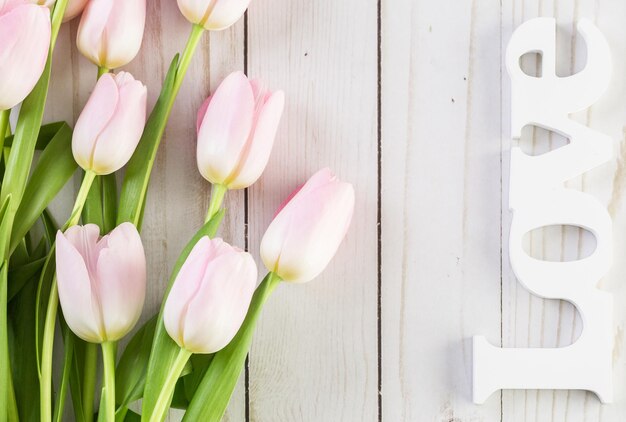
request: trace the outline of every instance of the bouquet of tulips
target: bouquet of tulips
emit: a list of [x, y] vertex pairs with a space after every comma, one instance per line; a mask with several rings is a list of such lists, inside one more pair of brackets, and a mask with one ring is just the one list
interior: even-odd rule
[[[337, 180], [327, 168], [316, 173], [282, 205], [261, 241], [261, 256], [268, 273], [257, 287], [257, 267], [251, 255], [215, 236], [225, 212], [221, 203], [229, 190], [247, 188], [260, 177], [268, 161], [285, 102], [283, 91], [270, 92], [240, 72], [230, 74], [200, 108], [197, 121], [197, 162], [200, 173], [213, 185], [206, 220], [181, 253], [173, 268], [159, 313], [137, 329], [124, 350], [118, 350], [118, 342], [133, 330], [142, 312], [149, 273], [140, 234], [151, 170], [167, 121], [195, 50], [204, 32], [229, 27], [244, 14], [250, 0], [178, 0], [179, 9], [191, 24], [191, 34], [181, 56], [174, 57], [155, 105], [147, 119], [146, 87], [126, 71], [113, 72], [131, 61], [140, 49], [146, 16], [146, 0], [0, 0], [0, 179], [0, 421], [61, 421], [71, 401], [75, 421], [163, 420], [171, 407], [186, 409], [185, 421], [220, 421], [246, 359], [257, 320], [268, 297], [281, 282], [304, 283], [316, 277], [333, 257], [349, 226], [355, 204], [352, 185]], [[52, 74], [51, 61], [60, 24], [81, 14], [77, 40], [78, 50], [97, 66], [97, 81], [73, 128], [66, 122], [41, 124]], [[80, 167], [83, 179], [71, 213], [60, 227], [46, 208]], [[126, 166], [119, 193], [115, 172]], [[52, 359], [55, 348], [64, 358]], [[102, 374], [97, 373], [102, 358]]]

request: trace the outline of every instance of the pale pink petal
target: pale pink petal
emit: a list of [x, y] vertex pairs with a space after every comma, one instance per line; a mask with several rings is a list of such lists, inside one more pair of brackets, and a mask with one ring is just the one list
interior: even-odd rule
[[247, 149], [245, 150], [236, 173], [232, 176], [232, 180], [228, 182], [229, 188], [236, 189], [240, 189], [248, 187], [258, 180], [266, 167], [274, 144], [275, 137], [284, 107], [284, 93], [281, 91], [277, 91], [266, 101], [259, 112], [254, 130]]
[[199, 109], [197, 114], [196, 127], [196, 132], [199, 133], [202, 122], [206, 113], [206, 111], [211, 100], [211, 96], [209, 96], [201, 105]]
[[146, 15], [146, 0], [107, 0], [114, 4], [106, 26], [106, 30], [103, 35], [104, 43], [104, 64], [107, 68], [114, 69], [125, 65], [134, 59], [141, 47], [144, 31]]
[[[146, 118], [147, 89], [140, 81], [134, 81], [122, 84], [119, 88], [119, 100], [115, 111], [108, 124], [99, 135], [94, 150], [92, 168], [97, 174], [109, 174], [116, 171], [128, 162], [136, 148], [143, 132]], [[124, 78], [129, 74], [122, 73], [115, 78]]]
[[354, 208], [354, 189], [350, 184], [338, 181], [324, 170], [311, 178], [274, 219], [268, 228], [261, 242], [261, 257], [267, 268], [271, 271], [277, 272], [284, 280], [294, 282], [306, 282], [316, 277], [328, 264], [335, 254], [349, 227]]
[[256, 266], [250, 254], [231, 251], [212, 260], [208, 265], [200, 288], [189, 304], [184, 323], [184, 345], [185, 349], [195, 353], [214, 353], [226, 346], [232, 339], [240, 327], [246, 315], [256, 283], [257, 275]]
[[64, 14], [63, 22], [69, 21], [81, 14], [88, 2], [88, 0], [69, 0]]
[[212, 0], [177, 0], [178, 7], [185, 18], [190, 22], [195, 24], [199, 24], [207, 13]]
[[104, 66], [106, 58], [104, 52], [106, 47], [103, 36], [109, 17], [112, 12], [114, 5], [112, 0], [90, 0], [83, 12], [78, 29], [77, 42], [77, 46], [81, 53], [93, 63], [99, 66]]
[[189, 303], [200, 287], [208, 262], [208, 257], [212, 249], [211, 240], [205, 236], [198, 241], [183, 264], [168, 295], [164, 310], [164, 324], [167, 331], [172, 338], [180, 345], [182, 345], [183, 339], [184, 317], [187, 307]]
[[105, 74], [98, 81], [88, 101], [80, 115], [76, 123], [72, 139], [72, 151], [75, 159], [82, 168], [87, 170], [91, 170], [93, 166], [93, 156], [98, 138], [110, 122], [115, 112], [119, 102], [119, 92], [113, 76], [110, 74]]
[[98, 297], [102, 311], [103, 321], [107, 341], [117, 341], [129, 332], [140, 318], [145, 298], [146, 286], [146, 260], [141, 239], [135, 227], [129, 223], [124, 223], [113, 230], [108, 239], [108, 246], [100, 251], [97, 267], [97, 281]]
[[223, 183], [236, 168], [242, 151], [245, 146], [252, 127], [254, 106], [254, 100], [250, 84], [242, 72], [234, 72], [225, 79], [213, 95], [200, 128], [198, 136], [197, 157], [199, 171], [206, 179], [213, 183]]
[[65, 238], [73, 245], [83, 258], [88, 271], [91, 274], [95, 274], [96, 266], [100, 247], [98, 246], [99, 242], [100, 228], [94, 224], [88, 224], [84, 226], [71, 226], [65, 233]]
[[90, 277], [82, 257], [78, 250], [64, 237], [62, 233], [58, 231], [56, 239], [56, 267], [59, 298], [65, 320], [74, 333], [86, 341], [93, 342], [101, 342], [103, 338], [102, 328], [97, 306], [93, 301]]
[[207, 20], [203, 24], [204, 28], [210, 30], [222, 30], [227, 28], [233, 24], [242, 17], [250, 2], [250, 0], [216, 0], [213, 8]]
[[49, 11], [46, 7], [29, 4], [26, 5], [12, 6], [6, 5], [0, 19], [0, 110], [10, 109], [22, 101], [32, 90], [43, 72], [47, 58], [50, 40], [51, 28]]

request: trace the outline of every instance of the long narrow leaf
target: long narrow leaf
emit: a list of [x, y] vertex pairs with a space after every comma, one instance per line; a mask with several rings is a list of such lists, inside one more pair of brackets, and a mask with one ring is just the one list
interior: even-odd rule
[[36, 356], [35, 329], [35, 315], [34, 310], [36, 298], [37, 286], [36, 279], [29, 280], [9, 305], [9, 312], [12, 337], [11, 359], [15, 392], [20, 422], [32, 422], [39, 421], [39, 383]]
[[[68, 124], [64, 122], [60, 121], [42, 125], [39, 132], [35, 146], [35, 150], [43, 150], [49, 143], [61, 128], [62, 127]], [[14, 136], [13, 135], [6, 137], [4, 144], [5, 147], [11, 147], [13, 143]]]
[[45, 209], [70, 179], [77, 169], [77, 165], [73, 157], [71, 149], [71, 142], [72, 132], [68, 125], [63, 124], [43, 151], [39, 160], [28, 183], [15, 219], [11, 236], [11, 251], [15, 248], [17, 244], [33, 226]]
[[120, 359], [116, 369], [116, 403], [122, 412], [128, 407], [128, 405], [142, 397], [149, 357], [154, 336], [158, 314], [145, 323], [135, 334], [125, 349]]
[[175, 97], [174, 84], [178, 67], [178, 55], [176, 55], [171, 63], [159, 97], [149, 117], [141, 139], [136, 150], [128, 164], [123, 182], [117, 220], [118, 224], [125, 222], [132, 222], [140, 230], [144, 206], [151, 172], [158, 148], [166, 126], [168, 117]]

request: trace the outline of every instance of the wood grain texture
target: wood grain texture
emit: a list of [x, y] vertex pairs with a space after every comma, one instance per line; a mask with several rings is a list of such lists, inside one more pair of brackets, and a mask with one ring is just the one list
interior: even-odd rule
[[468, 2], [390, 1], [384, 3], [382, 18], [382, 234], [383, 420], [399, 421], [438, 420], [452, 421], [497, 420], [501, 416], [499, 399], [480, 407], [471, 404], [472, 334], [483, 333], [495, 344], [500, 344], [500, 144], [500, 86], [499, 1]]
[[[620, 259], [626, 248], [626, 124], [626, 2], [615, 0], [323, 0], [252, 0], [247, 18], [226, 31], [206, 34], [190, 67], [159, 152], [150, 187], [143, 234], [150, 270], [150, 285], [143, 321], [157, 311], [170, 270], [184, 244], [203, 221], [211, 188], [198, 174], [195, 161], [195, 122], [198, 105], [230, 71], [244, 70], [272, 89], [285, 89], [287, 105], [267, 172], [250, 190], [228, 193], [227, 216], [220, 233], [228, 242], [248, 247], [259, 263], [258, 248], [264, 231], [282, 200], [317, 169], [329, 165], [342, 179], [354, 182], [358, 201], [352, 228], [338, 255], [321, 277], [306, 285], [282, 285], [268, 302], [255, 337], [246, 376], [242, 376], [225, 418], [230, 421], [401, 421], [620, 422], [626, 419], [626, 286], [626, 260]], [[615, 404], [601, 406], [594, 394], [572, 391], [506, 391], [494, 394], [484, 406], [471, 404], [471, 335], [480, 334], [505, 347], [555, 347], [570, 344], [580, 333], [582, 322], [571, 304], [534, 298], [516, 281], [508, 262], [508, 197], [510, 96], [508, 76], [503, 68], [503, 53], [511, 34], [521, 22], [537, 16], [557, 17], [557, 71], [562, 77], [580, 70], [585, 64], [585, 43], [575, 31], [576, 19], [592, 18], [610, 42], [615, 74], [608, 93], [589, 110], [572, 117], [613, 137], [623, 148], [618, 160], [568, 183], [597, 196], [607, 205], [615, 223], [615, 266], [600, 286], [615, 294]], [[190, 29], [173, 0], [150, 0], [143, 50], [126, 69], [149, 86], [149, 106], [153, 105], [171, 58], [184, 47]], [[54, 78], [45, 119], [75, 121], [94, 85], [96, 70], [76, 49], [77, 20], [63, 26], [54, 60]], [[527, 236], [527, 250], [536, 257], [555, 260], [579, 258], [593, 249], [593, 238], [578, 229], [555, 227], [536, 231]], [[520, 144], [528, 153], [539, 154], [562, 145], [566, 140], [545, 131], [528, 127]], [[70, 182], [52, 208], [59, 221], [68, 216], [79, 181]], [[530, 74], [537, 72], [537, 57], [525, 57], [521, 63]], [[179, 420], [182, 413], [173, 411], [170, 420]]]
[[250, 189], [249, 213], [249, 243], [251, 252], [256, 256], [262, 235], [279, 205], [290, 192], [321, 167], [329, 166], [341, 179], [355, 183], [357, 205], [351, 229], [338, 254], [321, 276], [306, 285], [281, 285], [266, 307], [253, 343], [250, 359], [250, 421], [374, 421], [377, 416], [377, 257], [376, 252], [377, 180], [377, 3], [373, 0], [315, 1], [255, 0], [249, 8], [248, 69], [250, 76], [262, 78], [271, 88], [283, 88], [286, 92], [286, 108], [269, 166], [260, 181]]

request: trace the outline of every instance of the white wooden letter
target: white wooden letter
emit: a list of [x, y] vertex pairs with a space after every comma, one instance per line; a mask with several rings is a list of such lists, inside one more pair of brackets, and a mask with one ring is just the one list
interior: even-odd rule
[[[540, 156], [528, 156], [515, 146], [511, 151], [509, 204], [513, 213], [509, 249], [511, 266], [518, 280], [532, 293], [543, 298], [567, 300], [575, 305], [583, 321], [582, 335], [571, 345], [560, 348], [501, 348], [490, 345], [483, 336], [475, 336], [473, 348], [473, 394], [475, 403], [482, 403], [494, 392], [500, 389], [581, 389], [595, 392], [603, 403], [612, 401], [612, 295], [597, 288], [598, 281], [609, 271], [612, 260], [612, 220], [603, 205], [591, 195], [564, 187], [564, 182], [615, 158], [615, 146], [610, 138], [568, 118], [568, 114], [589, 107], [607, 88], [611, 72], [610, 52], [606, 39], [589, 20], [579, 20], [578, 30], [584, 37], [587, 48], [587, 64], [581, 72], [568, 77], [558, 77], [555, 72], [556, 21], [551, 18], [536, 18], [526, 22], [516, 29], [507, 47], [506, 64], [511, 80], [512, 138], [519, 139], [524, 125], [534, 125], [556, 132], [570, 139], [567, 145]], [[522, 240], [526, 232], [548, 225], [575, 225], [591, 231], [596, 238], [597, 247], [589, 257], [571, 262], [549, 262], [530, 257], [523, 249]], [[542, 77], [535, 77], [525, 74], [520, 67], [520, 58], [527, 53], [540, 53], [542, 57]]]

